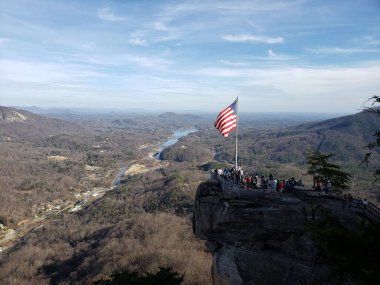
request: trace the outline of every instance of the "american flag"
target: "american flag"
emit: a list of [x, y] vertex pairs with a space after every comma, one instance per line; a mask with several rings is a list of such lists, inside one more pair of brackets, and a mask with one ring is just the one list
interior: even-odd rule
[[236, 128], [237, 124], [237, 103], [238, 99], [236, 99], [233, 103], [226, 108], [220, 112], [214, 124], [214, 125], [222, 135], [226, 138], [227, 138], [230, 132]]

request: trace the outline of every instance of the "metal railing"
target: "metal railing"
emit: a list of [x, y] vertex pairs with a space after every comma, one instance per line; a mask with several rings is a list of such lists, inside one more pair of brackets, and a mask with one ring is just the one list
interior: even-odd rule
[[356, 214], [365, 218], [368, 220], [373, 221], [380, 221], [380, 209], [372, 203], [367, 201], [368, 202], [364, 202], [363, 200], [354, 199], [354, 200], [348, 203], [348, 209]]
[[[318, 194], [313, 190], [302, 189], [294, 188], [286, 190], [285, 194], [281, 195], [275, 190], [255, 189], [249, 188], [242, 183], [235, 181], [226, 179], [223, 175], [219, 175], [216, 173], [211, 173], [208, 179], [209, 180], [218, 182], [222, 191], [220, 192], [219, 196], [221, 199], [232, 200], [244, 200], [274, 204], [296, 204], [301, 202], [314, 203], [323, 203], [328, 200], [332, 201], [336, 200], [337, 207], [343, 203], [343, 199], [335, 195], [324, 195]], [[358, 199], [354, 199], [346, 204], [349, 211], [370, 221], [380, 221], [380, 210], [377, 206], [370, 202], [363, 202], [363, 200]]]

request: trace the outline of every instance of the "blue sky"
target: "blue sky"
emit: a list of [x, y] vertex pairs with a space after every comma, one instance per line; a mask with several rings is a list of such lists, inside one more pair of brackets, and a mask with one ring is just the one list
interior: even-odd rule
[[355, 113], [369, 97], [380, 94], [380, 0], [345, 1], [239, 1], [173, 1], [106, 1], [0, 0], [0, 105], [20, 106], [100, 108], [161, 110], [166, 111], [201, 111], [218, 112], [239, 96], [239, 110], [257, 112], [334, 112]]

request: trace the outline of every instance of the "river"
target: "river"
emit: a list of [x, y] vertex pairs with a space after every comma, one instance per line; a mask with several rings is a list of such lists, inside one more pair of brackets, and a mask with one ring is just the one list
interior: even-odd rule
[[166, 148], [177, 143], [179, 139], [188, 135], [189, 134], [197, 131], [197, 129], [193, 128], [191, 129], [174, 131], [173, 135], [167, 140], [159, 146], [159, 152], [154, 156], [157, 160], [161, 160], [160, 157], [161, 152]]
[[[162, 160], [159, 158], [162, 151], [166, 148], [176, 143], [179, 139], [188, 135], [189, 134], [197, 131], [197, 129], [193, 128], [192, 129], [180, 130], [174, 131], [173, 135], [161, 144], [159, 146], [159, 150], [154, 156], [155, 159], [160, 160]], [[125, 173], [129, 166], [123, 166], [119, 171], [116, 177], [113, 182], [113, 187], [117, 187], [121, 185]]]

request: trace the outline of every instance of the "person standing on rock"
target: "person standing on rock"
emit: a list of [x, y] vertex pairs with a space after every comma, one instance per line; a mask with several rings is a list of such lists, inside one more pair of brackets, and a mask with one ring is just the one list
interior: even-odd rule
[[329, 193], [331, 192], [332, 188], [332, 184], [330, 180], [328, 180], [326, 184], [326, 192]]
[[347, 195], [346, 193], [345, 193], [342, 198], [343, 198], [342, 201], [342, 210], [344, 210], [346, 206], [347, 202], [347, 198], [348, 200]]
[[350, 207], [353, 200], [353, 197], [351, 193], [349, 193], [347, 198], [348, 200], [348, 206]]
[[224, 173], [225, 178], [229, 180], [230, 178], [230, 176], [229, 169], [226, 167], [225, 166]]
[[279, 183], [278, 189], [279, 187], [279, 194], [282, 195], [285, 188], [285, 181], [284, 179], [280, 179], [278, 185]]
[[316, 180], [316, 185], [315, 190], [320, 191], [321, 191], [321, 187], [320, 182], [319, 180]]
[[261, 179], [261, 185], [262, 189], [267, 189], [267, 182], [264, 176], [262, 174]]
[[244, 172], [242, 168], [240, 167], [238, 174], [239, 176], [239, 181], [243, 182], [244, 178]]
[[235, 169], [235, 167], [232, 167], [230, 170], [230, 172], [231, 180], [234, 181], [236, 176]]

